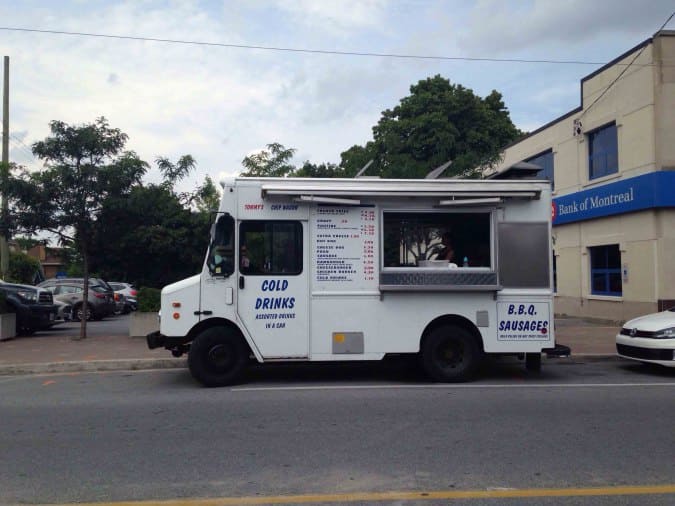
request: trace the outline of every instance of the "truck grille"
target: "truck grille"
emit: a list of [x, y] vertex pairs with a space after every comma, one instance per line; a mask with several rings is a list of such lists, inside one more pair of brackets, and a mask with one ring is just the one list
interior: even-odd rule
[[38, 302], [41, 304], [53, 304], [53, 294], [48, 291], [40, 291], [38, 294]]
[[655, 333], [654, 332], [638, 330], [636, 328], [634, 336], [631, 333], [632, 329], [628, 328], [622, 328], [620, 332], [621, 335], [625, 335], [627, 336], [634, 337], [651, 338], [653, 337]]

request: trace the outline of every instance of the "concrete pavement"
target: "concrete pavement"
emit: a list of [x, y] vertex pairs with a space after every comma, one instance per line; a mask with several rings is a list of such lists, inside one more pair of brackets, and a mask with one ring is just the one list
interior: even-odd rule
[[[59, 332], [41, 333], [28, 337], [19, 337], [6, 341], [0, 341], [0, 375], [96, 371], [131, 370], [186, 367], [185, 357], [173, 358], [168, 351], [162, 349], [148, 350], [145, 339], [126, 335], [93, 335], [83, 340], [73, 340], [79, 333], [69, 328]], [[612, 359], [616, 356], [614, 338], [621, 325], [572, 318], [556, 319], [556, 342], [570, 347], [572, 351], [572, 358], [581, 357], [588, 359]]]

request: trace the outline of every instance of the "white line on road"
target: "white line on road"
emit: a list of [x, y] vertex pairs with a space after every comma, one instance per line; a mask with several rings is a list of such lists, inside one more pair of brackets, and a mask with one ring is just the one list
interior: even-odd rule
[[287, 391], [340, 390], [390, 389], [507, 389], [557, 388], [622, 388], [645, 387], [675, 387], [675, 383], [656, 382], [658, 383], [610, 383], [562, 384], [558, 383], [544, 384], [435, 384], [407, 385], [345, 385], [301, 386], [257, 387], [235, 387], [230, 390], [234, 392], [244, 392]]

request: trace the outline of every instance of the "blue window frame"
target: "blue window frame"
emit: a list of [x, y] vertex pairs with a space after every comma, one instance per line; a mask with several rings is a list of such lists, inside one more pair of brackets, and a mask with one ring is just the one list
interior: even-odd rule
[[591, 265], [591, 293], [595, 295], [622, 296], [621, 259], [620, 251], [618, 245], [608, 245], [589, 248]]
[[611, 123], [588, 133], [589, 157], [589, 180], [595, 179], [601, 177], [618, 172], [618, 150], [617, 129], [615, 123]]
[[536, 179], [541, 179], [551, 181], [551, 188], [554, 189], [554, 158], [552, 148], [546, 151], [525, 160], [525, 162], [534, 164], [539, 166], [543, 169], [536, 174]]

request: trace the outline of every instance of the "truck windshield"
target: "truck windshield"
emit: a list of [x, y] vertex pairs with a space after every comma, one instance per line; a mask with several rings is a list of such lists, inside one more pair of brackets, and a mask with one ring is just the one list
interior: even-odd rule
[[211, 240], [207, 261], [207, 265], [212, 276], [230, 276], [234, 271], [234, 219], [228, 214], [224, 214], [218, 218], [212, 229]]

